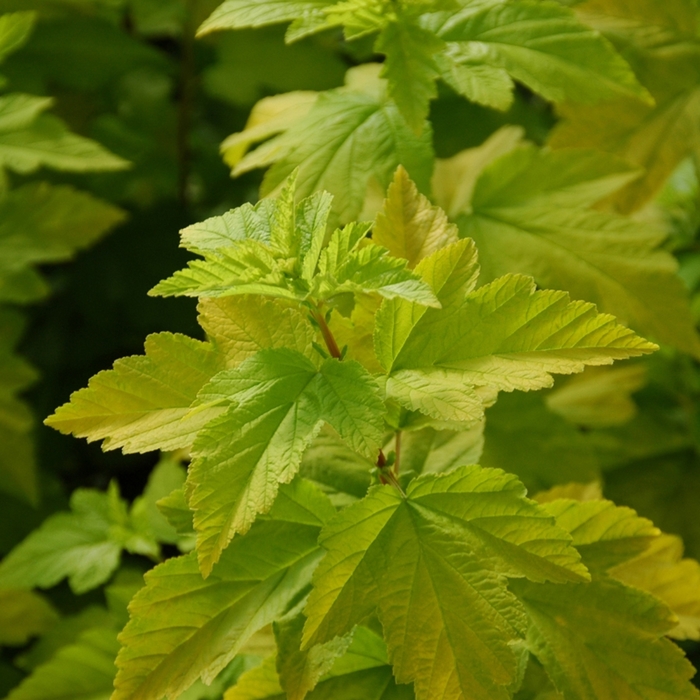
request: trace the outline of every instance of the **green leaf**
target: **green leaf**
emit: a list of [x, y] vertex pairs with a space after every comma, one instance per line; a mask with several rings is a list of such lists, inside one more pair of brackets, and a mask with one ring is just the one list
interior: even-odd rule
[[33, 28], [36, 16], [33, 12], [17, 12], [5, 14], [0, 17], [0, 61], [4, 60], [7, 56], [22, 47], [28, 38]]
[[455, 91], [475, 103], [503, 111], [508, 110], [513, 103], [513, 81], [504, 69], [480, 63], [477, 58], [472, 58], [467, 51], [465, 56], [460, 55], [459, 48], [454, 45], [450, 45], [447, 50], [435, 57], [435, 61], [441, 78]]
[[518, 0], [514, 2], [478, 5], [450, 15], [438, 30], [438, 35], [447, 42], [460, 42], [472, 57], [487, 65], [505, 70], [514, 78], [555, 103], [565, 100], [588, 103], [623, 95], [648, 98], [648, 93], [637, 81], [630, 67], [602, 36], [579, 22], [572, 11], [554, 2], [534, 2], [530, 0]]
[[232, 296], [220, 298], [202, 298], [199, 302], [199, 322], [210, 341], [225, 358], [227, 368], [235, 366], [262, 349], [285, 347], [297, 350], [302, 354], [313, 357], [312, 345], [315, 339], [315, 332], [302, 312], [293, 308], [285, 307], [273, 300], [252, 296]]
[[610, 201], [622, 212], [631, 212], [638, 209], [657, 193], [671, 174], [686, 156], [700, 152], [700, 135], [697, 124], [700, 113], [700, 73], [697, 69], [697, 57], [700, 44], [700, 8], [691, 0], [679, 0], [661, 5], [651, 0], [629, 3], [623, 0], [594, 0], [576, 8], [582, 20], [606, 34], [620, 48], [631, 63], [639, 79], [655, 99], [653, 104], [644, 104], [632, 99], [623, 99], [591, 106], [561, 106], [563, 119], [552, 134], [551, 143], [555, 148], [574, 146], [592, 148], [612, 153], [644, 168], [643, 176], [613, 196]]
[[697, 698], [699, 693], [690, 682], [694, 669], [677, 646], [660, 636], [675, 626], [674, 617], [666, 606], [648, 594], [610, 580], [595, 581], [588, 584], [538, 584], [520, 580], [511, 582], [511, 587], [523, 604], [531, 621], [527, 637], [528, 648], [541, 662], [557, 688], [567, 700], [595, 700], [611, 692], [618, 698], [652, 698], [656, 697]]
[[428, 114], [430, 101], [438, 95], [435, 81], [438, 76], [438, 70], [434, 56], [443, 48], [443, 42], [432, 33], [422, 28], [409, 19], [398, 14], [396, 21], [390, 21], [384, 26], [374, 49], [386, 55], [381, 77], [388, 79], [388, 94], [394, 101], [409, 125], [416, 133], [420, 133]]
[[71, 497], [71, 512], [52, 515], [5, 557], [0, 565], [0, 586], [17, 588], [52, 587], [67, 576], [71, 589], [77, 594], [83, 593], [105, 582], [118, 567], [127, 524], [126, 508], [113, 488], [108, 494], [86, 489], [77, 489]]
[[385, 83], [377, 78], [381, 66], [370, 64], [351, 69], [346, 76], [347, 87], [321, 93], [308, 112], [281, 133], [246, 156], [234, 168], [234, 176], [258, 167], [272, 166], [266, 174], [261, 190], [263, 196], [274, 192], [290, 173], [298, 167], [298, 195], [303, 197], [317, 191], [328, 191], [334, 195], [333, 210], [335, 219], [343, 224], [356, 219], [362, 210], [369, 185], [375, 179], [383, 189], [388, 185], [397, 167], [403, 165], [422, 192], [428, 191], [433, 162], [430, 127], [426, 124], [420, 136], [416, 135], [402, 116], [394, 102], [384, 99]]
[[[284, 22], [295, 21], [308, 16], [313, 16], [332, 3], [327, 0], [267, 0], [263, 3], [253, 0], [225, 0], [198, 29], [198, 36], [225, 29], [238, 29], [252, 27], [257, 27]], [[326, 17], [322, 11], [321, 16]]]
[[483, 171], [476, 184], [469, 209], [458, 221], [461, 234], [473, 238], [479, 248], [485, 282], [507, 273], [533, 274], [539, 286], [568, 290], [574, 297], [588, 300], [642, 332], [694, 354], [700, 353], [700, 340], [694, 330], [686, 290], [676, 274], [677, 264], [671, 255], [659, 248], [666, 234], [650, 225], [589, 209], [592, 205], [627, 181], [632, 174], [627, 166], [614, 159], [588, 151], [573, 150], [549, 152], [526, 146], [515, 150], [494, 162]]
[[679, 620], [677, 626], [667, 632], [668, 636], [681, 640], [688, 639], [700, 641], [700, 565], [696, 560], [683, 558], [683, 543], [680, 538], [672, 535], [661, 535], [653, 540], [648, 548], [638, 556], [615, 567], [609, 572], [613, 577], [630, 586], [647, 591], [667, 604]]
[[392, 487], [374, 487], [366, 498], [342, 511], [324, 528], [320, 540], [327, 553], [314, 576], [314, 586], [306, 609], [305, 648], [346, 633], [363, 618], [378, 609], [396, 678], [400, 682], [414, 681], [417, 698], [509, 698], [508, 685], [516, 678], [516, 656], [509, 643], [521, 636], [525, 624], [520, 608], [505, 586], [505, 576], [561, 581], [586, 579], [587, 575], [567, 537], [539, 507], [524, 498], [525, 489], [513, 476], [476, 466], [459, 468], [447, 475], [420, 477], [410, 484], [405, 498]]
[[[422, 309], [401, 300], [385, 302], [378, 315], [375, 342], [377, 355], [388, 373], [387, 392], [410, 409], [418, 408], [429, 415], [439, 409], [426, 389], [434, 379], [446, 391], [451, 387], [462, 392], [473, 408], [472, 420], [480, 417], [474, 386], [484, 386], [508, 391], [537, 389], [552, 385], [551, 373], [568, 374], [582, 371], [585, 365], [609, 364], [614, 360], [648, 353], [656, 347], [616, 323], [611, 316], [597, 313], [593, 305], [582, 302], [571, 302], [564, 292], [536, 291], [533, 279], [514, 275], [505, 276], [475, 291], [471, 291], [476, 281], [476, 259], [473, 243], [465, 241], [444, 249], [423, 261], [417, 268], [431, 284], [444, 309]], [[415, 392], [407, 397], [406, 388]]]
[[40, 595], [30, 590], [3, 588], [0, 592], [0, 646], [23, 646], [34, 636], [45, 634], [55, 625], [59, 616], [50, 603]]
[[77, 172], [120, 170], [129, 166], [128, 162], [114, 155], [92, 140], [70, 133], [62, 121], [51, 115], [40, 115], [28, 126], [19, 130], [0, 131], [0, 164], [22, 174], [31, 173], [43, 165], [59, 170]]
[[17, 286], [18, 276], [31, 264], [63, 261], [71, 258], [75, 252], [93, 243], [108, 230], [123, 220], [125, 215], [121, 210], [107, 203], [67, 186], [52, 186], [45, 183], [37, 183], [22, 186], [8, 193], [0, 203], [0, 300], [23, 302], [31, 300], [22, 288]]
[[[471, 241], [460, 241], [437, 251], [422, 261], [416, 270], [431, 287], [442, 307], [446, 313], [452, 311], [454, 306], [459, 306], [463, 300], [476, 286], [479, 272], [476, 249]], [[419, 332], [427, 311], [425, 307], [413, 308], [396, 300], [384, 302], [377, 315], [375, 331], [375, 348], [377, 357], [385, 370], [390, 370], [402, 347], [412, 334]], [[435, 315], [435, 310], [428, 314], [428, 319]]]
[[377, 216], [372, 233], [372, 240], [378, 245], [387, 248], [392, 256], [407, 259], [409, 268], [414, 268], [421, 260], [442, 248], [459, 240], [456, 226], [448, 222], [447, 217], [440, 208], [432, 206], [427, 198], [420, 193], [404, 168], [400, 166], [396, 171], [392, 182], [388, 189], [382, 210]]
[[48, 662], [40, 666], [7, 696], [7, 700], [61, 700], [67, 697], [77, 700], [109, 700], [113, 689], [112, 685], [115, 673], [114, 659], [119, 647], [116, 637], [116, 630], [98, 627], [84, 632], [75, 643], [61, 648]]
[[[263, 98], [258, 101], [251, 110], [244, 131], [231, 134], [221, 145], [221, 150], [224, 160], [231, 168], [235, 168], [245, 155], [252, 144], [257, 143], [285, 131], [298, 121], [307, 115], [312, 106], [318, 98], [319, 93], [308, 91], [295, 91]], [[267, 200], [261, 200], [258, 205]]]
[[[17, 93], [0, 96], [0, 132], [14, 131], [29, 126], [38, 116], [52, 105], [53, 101], [51, 98], [39, 97]], [[0, 21], [4, 18], [5, 17], [0, 17]]]
[[200, 392], [198, 401], [203, 405], [228, 404], [228, 410], [208, 424], [199, 434], [193, 449], [193, 460], [188, 477], [188, 502], [193, 511], [200, 565], [206, 576], [234, 534], [246, 532], [258, 513], [267, 513], [274, 501], [280, 483], [289, 483], [297, 473], [303, 452], [325, 422], [333, 426], [352, 449], [371, 459], [376, 459], [382, 438], [384, 409], [376, 382], [358, 363], [328, 359], [318, 368], [306, 357], [290, 349], [262, 350], [235, 369], [222, 371]]
[[116, 361], [113, 369], [101, 372], [92, 378], [86, 388], [74, 393], [69, 403], [59, 407], [53, 415], [46, 419], [46, 424], [62, 432], [94, 440], [104, 440], [103, 449], [122, 448], [124, 452], [144, 452], [157, 449], [170, 450], [189, 447], [200, 429], [221, 411], [215, 407], [192, 414], [189, 408], [202, 387], [223, 365], [222, 359], [210, 344], [175, 334], [161, 333], [149, 336], [146, 341], [146, 355], [129, 357]]
[[239, 537], [227, 548], [207, 579], [202, 578], [195, 553], [168, 560], [146, 574], [146, 587], [139, 592], [129, 605], [131, 619], [119, 638], [123, 646], [116, 661], [119, 670], [115, 683], [114, 700], [160, 700], [165, 696], [175, 698], [201, 677], [208, 684], [233, 658], [251, 635], [285, 613], [300, 593], [308, 587], [311, 574], [320, 556], [317, 540], [320, 527], [334, 511], [328, 500], [306, 481], [298, 480], [281, 488], [279, 497], [268, 517], [259, 519], [245, 537]]

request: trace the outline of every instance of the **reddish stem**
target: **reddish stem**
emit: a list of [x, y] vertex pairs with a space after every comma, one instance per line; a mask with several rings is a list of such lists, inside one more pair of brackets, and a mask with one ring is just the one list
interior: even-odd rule
[[319, 309], [313, 312], [314, 318], [318, 324], [322, 334], [325, 343], [329, 353], [333, 358], [340, 359], [341, 357], [341, 353], [331, 330], [326, 322], [323, 314]]

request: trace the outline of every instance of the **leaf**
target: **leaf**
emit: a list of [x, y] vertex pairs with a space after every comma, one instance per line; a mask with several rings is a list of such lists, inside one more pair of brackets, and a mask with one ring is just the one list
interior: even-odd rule
[[610, 693], [619, 698], [650, 698], [655, 697], [698, 698], [698, 692], [690, 682], [694, 670], [679, 648], [669, 641], [658, 638], [675, 625], [673, 616], [665, 605], [648, 594], [610, 580], [595, 581], [588, 584], [538, 584], [521, 580], [511, 582], [511, 587], [522, 602], [531, 621], [527, 637], [528, 648], [541, 662], [557, 688], [567, 700], [593, 700]]
[[131, 619], [119, 638], [123, 646], [117, 658], [118, 672], [113, 700], [137, 700], [175, 698], [201, 677], [205, 683], [210, 683], [238, 652], [251, 635], [285, 613], [298, 595], [308, 586], [311, 574], [321, 555], [316, 541], [320, 527], [334, 511], [326, 498], [305, 481], [299, 480], [281, 488], [279, 497], [269, 516], [258, 520], [245, 537], [235, 538], [206, 580], [201, 577], [195, 553], [168, 560], [146, 574], [146, 586], [138, 593], [129, 606]]
[[[0, 97], [0, 131], [11, 131], [24, 128], [30, 125], [38, 116], [52, 105], [54, 101], [50, 98], [40, 97], [18, 93], [13, 93]], [[6, 16], [0, 17], [0, 21]]]
[[59, 170], [77, 172], [121, 170], [129, 166], [128, 162], [111, 153], [95, 142], [69, 132], [61, 120], [51, 115], [40, 115], [28, 127], [18, 130], [0, 131], [0, 164], [22, 174], [31, 173], [43, 165]]
[[700, 564], [694, 559], [683, 559], [683, 543], [680, 538], [672, 535], [661, 535], [653, 540], [649, 547], [638, 556], [619, 565], [611, 570], [611, 576], [630, 586], [647, 591], [668, 605], [678, 619], [678, 625], [666, 633], [669, 637], [682, 640], [687, 639], [700, 640]]
[[313, 15], [332, 3], [327, 0], [295, 0], [291, 2], [287, 0], [267, 0], [263, 3], [252, 0], [225, 0], [198, 29], [197, 35], [201, 36], [224, 29], [236, 29], [265, 26], [265, 25], [298, 20], [306, 16]]
[[454, 50], [455, 45], [450, 45], [447, 50], [434, 57], [441, 79], [459, 94], [476, 103], [502, 111], [508, 110], [513, 103], [513, 81], [504, 69], [482, 64], [476, 59], [472, 59], [469, 55], [461, 56], [458, 47]]
[[517, 475], [532, 493], [555, 485], [574, 481], [583, 482], [600, 478], [600, 467], [596, 452], [581, 432], [547, 407], [546, 401], [540, 394], [515, 392], [511, 394], [501, 394], [494, 406], [487, 409], [484, 436], [484, 447], [480, 462], [484, 466], [504, 469]]
[[266, 243], [270, 242], [274, 221], [273, 217], [278, 205], [277, 201], [273, 199], [260, 200], [255, 206], [248, 203], [231, 210], [220, 216], [211, 217], [203, 222], [190, 225], [181, 231], [182, 246], [191, 251], [201, 253], [232, 247], [238, 242], [248, 239]]
[[676, 0], [661, 6], [649, 0], [631, 3], [620, 0], [594, 0], [580, 6], [580, 19], [607, 35], [623, 50], [641, 82], [653, 96], [655, 103], [643, 104], [629, 98], [575, 109], [565, 104], [561, 109], [563, 119], [553, 133], [550, 142], [553, 147], [583, 146], [613, 153], [644, 168], [644, 175], [610, 198], [610, 202], [621, 212], [628, 213], [640, 208], [657, 193], [682, 160], [700, 149], [700, 133], [696, 127], [700, 110], [700, 73], [697, 69], [697, 53], [700, 40], [698, 25], [700, 10], [692, 0]]
[[[474, 291], [476, 267], [475, 251], [471, 242], [465, 241], [445, 248], [424, 261], [417, 268], [431, 284], [444, 309], [418, 309], [403, 301], [385, 302], [378, 315], [375, 342], [377, 354], [392, 381], [415, 384], [439, 380], [443, 386], [450, 383], [474, 401], [474, 386], [485, 386], [507, 391], [540, 389], [552, 384], [551, 373], [568, 374], [581, 371], [585, 365], [609, 364], [614, 360], [647, 353], [656, 347], [616, 323], [611, 316], [596, 313], [595, 306], [582, 302], [571, 302], [564, 292], [536, 291], [532, 278], [510, 275]], [[453, 298], [452, 302], [445, 301], [448, 294]], [[394, 396], [400, 401], [404, 393]], [[429, 405], [420, 409], [427, 413]]]
[[114, 658], [119, 648], [116, 638], [116, 633], [113, 629], [96, 627], [83, 633], [74, 644], [62, 647], [48, 662], [40, 666], [7, 696], [7, 700], [60, 700], [67, 697], [77, 700], [109, 700], [112, 692], [112, 683], [115, 675]]
[[216, 408], [191, 414], [189, 408], [202, 386], [223, 366], [222, 359], [209, 344], [176, 334], [161, 333], [149, 336], [146, 341], [146, 355], [124, 358], [116, 361], [113, 369], [101, 372], [93, 377], [86, 388], [74, 393], [69, 403], [60, 407], [44, 422], [57, 430], [90, 440], [104, 440], [103, 449], [122, 448], [124, 452], [144, 452], [156, 449], [171, 450], [190, 446], [199, 430], [221, 411]]
[[487, 65], [505, 70], [514, 78], [551, 101], [560, 102], [566, 99], [577, 102], [590, 103], [624, 94], [645, 98], [649, 95], [639, 84], [629, 66], [605, 39], [578, 21], [572, 10], [553, 2], [547, 3], [519, 0], [515, 2], [478, 5], [451, 14], [436, 33], [447, 42], [460, 42], [474, 58]]
[[274, 501], [280, 483], [289, 483], [298, 471], [303, 452], [325, 422], [333, 426], [352, 449], [375, 461], [382, 438], [384, 409], [375, 381], [358, 363], [328, 359], [318, 368], [307, 358], [290, 349], [262, 350], [235, 369], [222, 371], [200, 392], [198, 402], [204, 406], [225, 403], [231, 408], [209, 423], [199, 434], [193, 449], [194, 460], [189, 470], [187, 492], [190, 507], [193, 511], [200, 565], [206, 577], [234, 534], [246, 532], [258, 514], [267, 512]]
[[33, 12], [15, 12], [13, 13], [3, 14], [0, 18], [0, 61], [4, 60], [7, 56], [22, 47], [28, 38], [33, 28], [36, 16]]
[[[310, 700], [353, 700], [370, 697], [380, 700], [411, 700], [414, 696], [410, 685], [396, 685], [387, 658], [385, 645], [381, 637], [365, 627], [359, 626], [355, 630], [349, 648], [345, 654], [337, 659], [330, 671], [306, 697]], [[275, 667], [275, 657], [269, 657], [259, 666], [249, 671], [240, 678], [238, 683], [225, 693], [225, 700], [281, 700], [287, 696], [282, 689]]]
[[73, 593], [79, 594], [88, 591], [105, 582], [118, 567], [123, 543], [113, 528], [126, 525], [126, 511], [113, 488], [108, 494], [86, 489], [76, 489], [71, 498], [71, 512], [52, 515], [44, 521], [40, 528], [34, 531], [5, 557], [0, 565], [0, 586], [19, 588], [50, 588], [67, 576]]
[[400, 166], [396, 171], [393, 181], [389, 187], [382, 211], [378, 214], [372, 234], [372, 239], [376, 244], [387, 248], [392, 256], [407, 259], [409, 268], [414, 268], [421, 260], [442, 248], [459, 240], [456, 226], [448, 222], [447, 217], [442, 210], [431, 205], [428, 199], [420, 193], [404, 168]]
[[385, 83], [377, 78], [380, 66], [370, 64], [351, 69], [346, 76], [346, 87], [321, 93], [306, 115], [241, 160], [234, 169], [234, 176], [259, 167], [272, 166], [266, 174], [261, 190], [262, 195], [272, 194], [291, 172], [298, 167], [297, 193], [301, 198], [317, 191], [327, 191], [334, 195], [333, 205], [334, 219], [342, 224], [355, 219], [362, 210], [369, 183], [374, 178], [385, 188], [397, 167], [403, 165], [422, 192], [428, 191], [433, 162], [430, 127], [426, 125], [417, 137], [393, 102], [384, 99]]
[[13, 190], [6, 195], [0, 204], [0, 299], [15, 302], [24, 302], [32, 300], [32, 295], [27, 295], [22, 288], [16, 285], [17, 276], [32, 264], [63, 261], [71, 258], [75, 252], [93, 243], [108, 230], [123, 220], [125, 215], [121, 210], [105, 202], [67, 186], [52, 186], [45, 183], [33, 183]]
[[252, 144], [257, 143], [285, 131], [298, 121], [307, 115], [312, 106], [318, 98], [319, 93], [308, 91], [294, 91], [264, 98], [258, 101], [252, 109], [246, 123], [244, 131], [232, 134], [221, 145], [221, 150], [224, 160], [231, 168], [235, 168], [245, 155]]
[[0, 646], [23, 646], [34, 636], [45, 634], [54, 626], [58, 619], [58, 614], [50, 603], [44, 598], [35, 592], [28, 590], [2, 588], [0, 592]]
[[438, 70], [434, 56], [443, 48], [443, 42], [432, 33], [422, 28], [409, 19], [397, 14], [397, 20], [386, 22], [375, 45], [375, 50], [387, 55], [381, 75], [388, 80], [388, 94], [394, 101], [409, 125], [418, 135], [423, 128], [425, 120], [428, 115], [430, 101], [438, 95], [435, 81], [438, 76]]
[[660, 532], [651, 521], [640, 517], [632, 509], [615, 505], [612, 501], [600, 500], [579, 501], [563, 499], [543, 503], [543, 508], [556, 518], [557, 525], [571, 534], [575, 546], [586, 566], [593, 572], [605, 571], [634, 557], [651, 545]]
[[[447, 312], [460, 303], [476, 286], [479, 271], [475, 246], [469, 241], [460, 241], [434, 253], [420, 263], [416, 270], [431, 287], [443, 309]], [[423, 307], [414, 308], [401, 304], [396, 300], [383, 303], [376, 317], [375, 338], [375, 350], [379, 361], [385, 370], [391, 369], [394, 360], [403, 345], [413, 332], [420, 328], [427, 310]]]
[[319, 541], [328, 552], [314, 575], [314, 586], [305, 612], [308, 618], [304, 633], [304, 648], [348, 632], [354, 625], [377, 608], [398, 682], [414, 681], [417, 698], [508, 698], [507, 686], [514, 680], [517, 660], [509, 643], [522, 633], [524, 622], [518, 605], [506, 589], [504, 575], [561, 581], [586, 579], [587, 574], [565, 536], [537, 505], [524, 499], [525, 489], [513, 476], [476, 466], [459, 468], [447, 475], [419, 477], [410, 484], [405, 498], [392, 487], [374, 487], [366, 498], [338, 513], [323, 530]]
[[630, 169], [615, 159], [588, 151], [573, 150], [549, 152], [526, 146], [517, 149], [495, 161], [482, 172], [475, 186], [469, 212], [458, 219], [461, 235], [473, 238], [479, 248], [485, 282], [507, 273], [533, 274], [539, 286], [568, 290], [574, 297], [588, 300], [642, 332], [694, 354], [700, 352], [700, 341], [694, 329], [685, 288], [676, 274], [677, 265], [672, 256], [659, 248], [665, 234], [659, 229], [607, 213], [590, 210], [590, 206], [615, 190], [631, 176]]
[[225, 358], [227, 367], [234, 367], [261, 349], [284, 347], [294, 349], [307, 356], [313, 356], [312, 344], [315, 338], [315, 331], [301, 312], [293, 308], [287, 308], [272, 300], [251, 296], [233, 297], [203, 298], [199, 301], [199, 322], [216, 348]]

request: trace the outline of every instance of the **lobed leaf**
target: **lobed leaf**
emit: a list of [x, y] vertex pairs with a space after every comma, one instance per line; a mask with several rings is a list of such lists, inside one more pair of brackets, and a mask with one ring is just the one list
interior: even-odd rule
[[436, 27], [438, 36], [448, 42], [466, 43], [472, 57], [487, 65], [505, 70], [514, 78], [551, 101], [560, 102], [566, 99], [577, 102], [595, 102], [625, 94], [648, 99], [648, 93], [637, 81], [628, 64], [601, 35], [582, 24], [570, 9], [554, 2], [535, 2], [528, 0], [506, 3], [486, 3], [451, 14], [441, 26]]
[[196, 553], [171, 559], [158, 566], [146, 575], [146, 586], [135, 596], [129, 607], [131, 619], [119, 637], [122, 647], [117, 658], [118, 671], [113, 700], [159, 700], [165, 696], [174, 699], [201, 677], [208, 684], [233, 658], [250, 636], [285, 613], [302, 591], [308, 587], [311, 574], [320, 556], [317, 540], [320, 527], [334, 511], [326, 498], [307, 482], [298, 480], [292, 484], [281, 488], [279, 497], [268, 517], [257, 521], [246, 536], [238, 538], [227, 548], [207, 579], [203, 579], [198, 566]]
[[665, 605], [649, 594], [608, 579], [585, 584], [538, 584], [523, 580], [511, 582], [511, 587], [522, 603], [531, 621], [527, 636], [527, 648], [537, 657], [564, 698], [574, 700], [595, 700], [603, 694], [613, 692], [616, 697], [652, 698], [665, 696], [677, 698], [698, 698], [698, 691], [689, 681], [695, 671], [676, 645], [659, 637], [676, 625], [673, 616]]
[[382, 438], [384, 409], [375, 381], [358, 363], [328, 359], [318, 368], [307, 358], [290, 349], [262, 350], [235, 369], [222, 371], [201, 391], [198, 400], [202, 406], [228, 404], [231, 408], [207, 425], [199, 434], [193, 449], [194, 460], [188, 474], [188, 502], [193, 511], [199, 559], [203, 571], [206, 576], [233, 536], [247, 531], [257, 515], [270, 509], [281, 483], [289, 483], [298, 471], [303, 452], [325, 422], [333, 426], [353, 450], [375, 460]]
[[680, 537], [672, 535], [662, 535], [655, 538], [647, 548], [636, 557], [618, 565], [609, 572], [613, 577], [630, 586], [647, 591], [668, 605], [678, 619], [677, 626], [667, 632], [668, 636], [679, 640], [690, 639], [698, 641], [700, 637], [700, 565], [696, 560], [683, 558], [683, 543]]
[[101, 372], [91, 379], [87, 387], [73, 394], [69, 403], [60, 407], [44, 422], [49, 426], [91, 441], [104, 440], [103, 449], [121, 448], [126, 452], [144, 452], [156, 449], [171, 450], [190, 446], [199, 430], [221, 411], [215, 407], [210, 410], [191, 414], [189, 408], [201, 388], [223, 365], [222, 359], [209, 344], [176, 334], [160, 333], [149, 336], [146, 341], [146, 355], [124, 358], [115, 362], [114, 369]]
[[506, 687], [516, 678], [516, 657], [509, 643], [523, 633], [525, 623], [518, 605], [506, 589], [504, 576], [524, 576], [561, 581], [586, 579], [587, 575], [567, 537], [539, 507], [524, 498], [524, 487], [511, 475], [475, 467], [462, 467], [441, 477], [423, 476], [412, 482], [404, 498], [392, 487], [375, 487], [365, 499], [344, 509], [322, 530], [321, 543], [328, 552], [314, 576], [314, 587], [306, 609], [305, 648], [346, 633], [363, 618], [377, 610], [382, 623], [397, 681], [414, 681], [417, 697], [484, 698], [510, 697]]
[[507, 273], [531, 273], [542, 287], [565, 289], [575, 297], [589, 300], [641, 331], [693, 354], [700, 352], [699, 339], [693, 327], [686, 290], [676, 274], [677, 264], [670, 254], [660, 249], [665, 233], [654, 227], [591, 209], [591, 205], [613, 193], [635, 173], [618, 160], [588, 151], [572, 150], [549, 152], [526, 146], [512, 151], [491, 164], [481, 173], [473, 192], [469, 212], [459, 218], [460, 233], [474, 239], [479, 249], [484, 278], [489, 281]]

